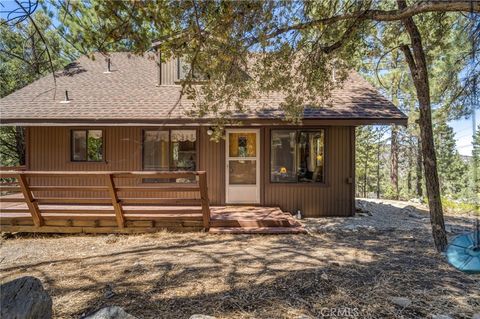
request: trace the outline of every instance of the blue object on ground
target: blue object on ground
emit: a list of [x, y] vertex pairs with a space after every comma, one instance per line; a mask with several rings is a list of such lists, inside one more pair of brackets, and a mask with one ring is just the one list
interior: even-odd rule
[[446, 256], [448, 261], [451, 265], [456, 268], [463, 272], [470, 273], [480, 273], [480, 231], [477, 231], [469, 233], [460, 235], [454, 238], [452, 242], [448, 246], [446, 252]]

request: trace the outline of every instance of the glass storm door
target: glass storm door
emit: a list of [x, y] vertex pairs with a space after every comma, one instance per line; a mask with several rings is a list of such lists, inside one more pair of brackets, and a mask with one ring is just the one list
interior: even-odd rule
[[260, 138], [258, 129], [231, 129], [226, 131], [226, 203], [249, 203], [251, 204], [260, 203], [260, 175], [259, 168], [260, 156], [259, 152]]

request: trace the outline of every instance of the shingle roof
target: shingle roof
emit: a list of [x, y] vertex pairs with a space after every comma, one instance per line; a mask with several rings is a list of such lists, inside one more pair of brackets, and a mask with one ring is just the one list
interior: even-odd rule
[[[142, 56], [119, 52], [111, 54], [111, 73], [105, 73], [106, 67], [105, 59], [99, 54], [94, 60], [82, 57], [58, 74], [55, 87], [52, 75], [46, 76], [0, 100], [0, 117], [2, 123], [57, 122], [66, 122], [89, 121], [97, 123], [106, 122], [121, 122], [130, 121], [135, 123], [175, 120], [186, 120], [185, 112], [193, 107], [191, 101], [186, 99], [179, 100], [181, 87], [177, 85], [168, 85], [158, 86], [156, 64], [153, 54], [149, 53]], [[406, 124], [406, 116], [378, 92], [356, 72], [352, 72], [342, 88], [333, 91], [329, 106], [304, 109], [304, 119], [341, 119], [346, 120], [355, 119], [382, 120]], [[278, 108], [283, 99], [281, 94], [271, 94], [247, 103], [247, 112], [240, 114], [234, 114], [233, 118], [254, 120], [277, 119], [282, 118], [283, 112]], [[60, 103], [64, 98], [64, 91], [67, 90], [71, 101], [67, 103]]]

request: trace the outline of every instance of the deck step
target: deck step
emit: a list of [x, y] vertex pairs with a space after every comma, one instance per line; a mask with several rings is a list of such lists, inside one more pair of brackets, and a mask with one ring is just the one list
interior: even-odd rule
[[226, 234], [302, 234], [307, 233], [306, 229], [302, 227], [211, 227], [209, 230], [210, 233], [219, 234], [225, 233]]
[[295, 225], [291, 225], [290, 221], [286, 219], [275, 218], [269, 219], [218, 219], [214, 217], [210, 222], [211, 227], [244, 227], [242, 228], [248, 227], [252, 228], [273, 227], [290, 227]]

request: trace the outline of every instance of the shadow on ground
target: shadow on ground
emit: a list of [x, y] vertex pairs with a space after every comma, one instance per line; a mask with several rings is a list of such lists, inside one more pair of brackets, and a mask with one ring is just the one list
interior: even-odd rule
[[[408, 318], [427, 317], [432, 314], [449, 314], [453, 316], [470, 318], [476, 309], [480, 309], [479, 277], [465, 275], [449, 267], [440, 255], [434, 253], [429, 233], [386, 232], [328, 233], [309, 235], [255, 236], [247, 235], [171, 234], [167, 233], [133, 236], [70, 236], [35, 238], [19, 238], [3, 241], [1, 250], [4, 261], [0, 264], [2, 281], [27, 274], [36, 276], [43, 280], [53, 297], [55, 314], [59, 318], [78, 318], [104, 306], [117, 305], [139, 318], [186, 318], [195, 313], [213, 315], [219, 318], [273, 318], [320, 317], [332, 309], [357, 309], [362, 317], [379, 318], [403, 317]], [[413, 304], [406, 308], [400, 308], [391, 302], [391, 297], [409, 297]]]

